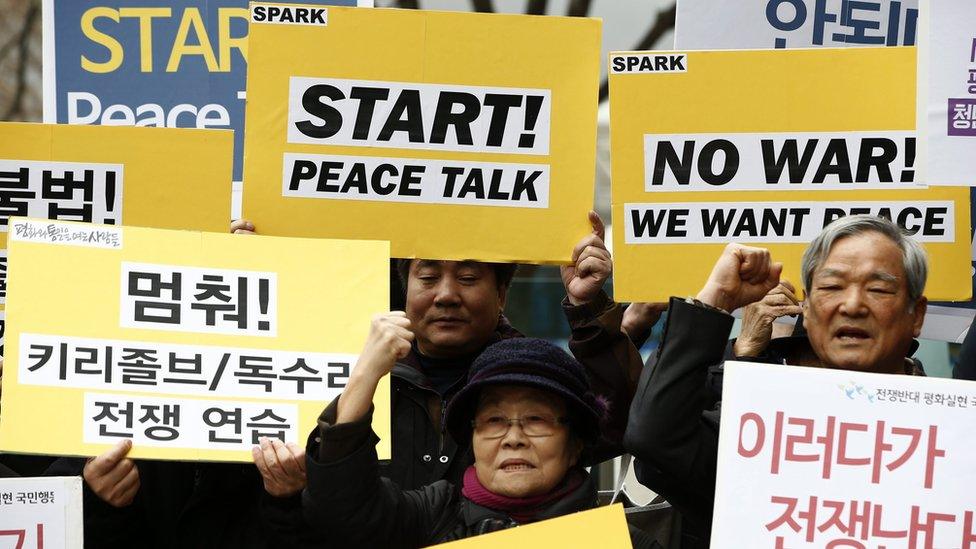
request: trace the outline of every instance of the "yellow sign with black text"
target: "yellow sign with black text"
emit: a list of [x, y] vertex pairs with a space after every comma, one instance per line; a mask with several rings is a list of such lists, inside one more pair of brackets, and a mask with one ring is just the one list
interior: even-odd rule
[[[8, 323], [0, 427], [0, 451], [58, 455], [98, 455], [119, 440], [132, 440], [132, 458], [251, 462], [251, 449], [262, 436], [303, 444], [323, 408], [345, 388], [367, 334], [372, 315], [388, 309], [388, 242], [282, 238], [164, 230], [14, 218], [10, 219]], [[374, 428], [382, 439], [378, 450], [383, 457], [390, 456], [388, 384], [377, 391]]]
[[0, 248], [7, 240], [7, 216], [20, 216], [168, 229], [226, 231], [230, 220], [233, 133], [225, 130], [17, 123], [0, 123], [0, 183], [8, 197], [7, 206], [0, 211]]
[[577, 548], [629, 549], [632, 545], [624, 510], [622, 504], [616, 504], [579, 512], [518, 527], [494, 532], [436, 546], [445, 549], [488, 549], [502, 547], [517, 549], [528, 549], [544, 547]]
[[594, 19], [331, 7], [308, 21], [272, 21], [253, 4], [250, 32], [243, 213], [265, 235], [389, 239], [393, 256], [509, 262], [566, 263], [577, 239], [588, 230], [587, 211], [592, 207], [601, 22]]
[[757, 51], [615, 52], [609, 55], [611, 121], [613, 249], [615, 259], [614, 290], [617, 301], [666, 301], [669, 296], [696, 295], [728, 241], [770, 248], [773, 258], [784, 263], [784, 277], [800, 287], [800, 260], [806, 245], [832, 220], [859, 212], [891, 218], [923, 244], [931, 259], [926, 296], [938, 300], [970, 299], [970, 212], [968, 188], [926, 187], [916, 183], [915, 86], [915, 48], [909, 47]]

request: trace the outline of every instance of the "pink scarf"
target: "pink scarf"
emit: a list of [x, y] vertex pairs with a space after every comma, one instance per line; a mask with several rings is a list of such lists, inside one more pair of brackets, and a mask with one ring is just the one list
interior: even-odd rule
[[463, 480], [462, 495], [476, 504], [487, 508], [505, 513], [515, 521], [521, 524], [534, 521], [537, 514], [554, 502], [561, 499], [578, 488], [583, 482], [584, 478], [579, 468], [568, 471], [563, 481], [548, 493], [536, 496], [521, 498], [499, 495], [490, 491], [481, 484], [477, 476], [474, 465], [468, 467], [464, 474]]

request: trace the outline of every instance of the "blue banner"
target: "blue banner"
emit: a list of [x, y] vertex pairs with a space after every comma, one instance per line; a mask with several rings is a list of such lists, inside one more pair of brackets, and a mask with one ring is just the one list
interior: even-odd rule
[[[46, 0], [44, 7], [44, 117], [46, 122], [87, 124], [214, 128], [233, 129], [235, 133], [234, 181], [240, 181], [242, 174], [248, 20], [247, 0], [116, 0], [105, 2], [86, 0]], [[372, 5], [372, 0], [311, 0], [304, 3], [347, 6]]]

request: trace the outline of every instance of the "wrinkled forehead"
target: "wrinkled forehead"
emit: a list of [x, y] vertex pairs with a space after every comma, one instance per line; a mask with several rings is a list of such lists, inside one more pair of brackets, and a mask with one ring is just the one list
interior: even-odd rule
[[904, 253], [895, 242], [881, 233], [871, 231], [842, 237], [833, 242], [824, 259], [813, 272], [813, 279], [830, 277], [855, 278], [870, 280], [876, 280], [907, 285], [907, 280], [904, 263]]
[[491, 270], [488, 264], [473, 260], [463, 260], [459, 261], [445, 260], [417, 259], [411, 260], [410, 269], [411, 274], [417, 272], [430, 270], [439, 271], [449, 270], [453, 271], [462, 270], [473, 270], [482, 271]]
[[560, 396], [551, 392], [533, 387], [514, 385], [498, 385], [485, 387], [479, 395], [476, 411], [491, 408], [518, 408], [529, 407], [540, 408], [560, 416], [567, 409], [564, 399]]

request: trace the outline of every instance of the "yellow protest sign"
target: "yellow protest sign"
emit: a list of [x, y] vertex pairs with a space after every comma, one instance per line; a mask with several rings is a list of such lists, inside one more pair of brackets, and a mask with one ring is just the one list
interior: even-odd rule
[[615, 298], [622, 301], [664, 301], [670, 295], [696, 295], [726, 243], [734, 241], [769, 247], [775, 260], [785, 263], [784, 277], [800, 286], [800, 259], [807, 244], [829, 221], [848, 214], [865, 213], [889, 217], [915, 236], [929, 252], [930, 269], [926, 294], [930, 299], [963, 300], [970, 298], [970, 217], [968, 188], [925, 188], [915, 184], [915, 48], [849, 48], [758, 51], [623, 52], [610, 53], [610, 80], [615, 276]]
[[438, 545], [439, 548], [475, 549], [504, 547], [529, 549], [543, 547], [576, 548], [585, 548], [628, 549], [632, 547], [625, 515], [622, 504], [615, 504], [514, 528], [477, 536], [454, 542]]
[[[122, 438], [133, 440], [132, 457], [216, 461], [251, 461], [250, 449], [260, 435], [303, 444], [322, 408], [344, 388], [368, 332], [371, 316], [388, 308], [388, 242], [291, 239], [137, 228], [12, 218], [10, 223], [9, 320], [3, 384], [0, 447], [3, 451], [71, 455], [97, 455]], [[388, 389], [377, 391], [376, 431], [384, 440], [378, 451], [389, 457]]]
[[[186, 229], [206, 231], [226, 231], [230, 217], [230, 187], [233, 139], [232, 131], [221, 130], [15, 123], [0, 123], [0, 170], [5, 189], [12, 193], [11, 204], [0, 211], [0, 222], [6, 228], [6, 217], [14, 215], [170, 229]], [[6, 242], [6, 230], [0, 234], [0, 242]], [[173, 207], [162, 208], [163, 203]]]
[[[230, 217], [230, 187], [233, 146], [233, 133], [225, 130], [210, 130], [19, 123], [0, 123], [0, 254], [4, 254], [8, 233], [7, 216], [20, 216], [159, 228], [226, 231]], [[6, 296], [0, 294], [0, 305]]]
[[592, 207], [601, 22], [593, 19], [352, 8], [317, 8], [318, 22], [287, 24], [269, 20], [270, 12], [253, 2], [250, 31], [243, 213], [265, 235], [389, 239], [393, 256], [540, 263], [568, 262], [575, 241], [588, 230], [586, 212]]

